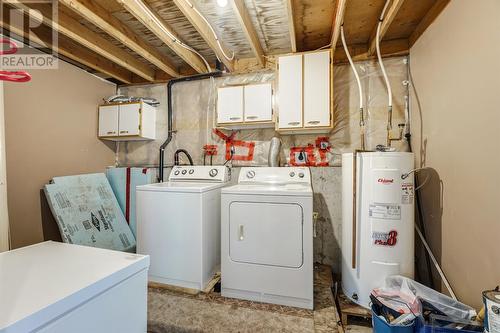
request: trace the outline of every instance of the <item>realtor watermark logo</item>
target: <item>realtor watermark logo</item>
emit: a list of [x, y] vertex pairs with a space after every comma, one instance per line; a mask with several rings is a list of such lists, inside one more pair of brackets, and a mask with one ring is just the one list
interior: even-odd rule
[[58, 45], [58, 36], [57, 29], [54, 28], [58, 21], [58, 0], [0, 0], [1, 7], [0, 12], [2, 23], [0, 32], [2, 36], [1, 42], [0, 69], [5, 70], [53, 69], [58, 68], [58, 59], [57, 55]]

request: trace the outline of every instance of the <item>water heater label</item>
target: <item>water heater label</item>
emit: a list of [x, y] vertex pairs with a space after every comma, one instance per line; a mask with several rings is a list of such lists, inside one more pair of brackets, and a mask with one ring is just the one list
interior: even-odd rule
[[392, 204], [372, 203], [369, 208], [369, 216], [373, 218], [391, 220], [401, 220], [401, 206], [398, 204]]
[[392, 230], [388, 232], [373, 232], [372, 235], [373, 244], [375, 245], [388, 246], [395, 246], [397, 242], [397, 238], [398, 234], [396, 230]]
[[414, 196], [414, 185], [411, 183], [402, 183], [402, 204], [413, 204]]

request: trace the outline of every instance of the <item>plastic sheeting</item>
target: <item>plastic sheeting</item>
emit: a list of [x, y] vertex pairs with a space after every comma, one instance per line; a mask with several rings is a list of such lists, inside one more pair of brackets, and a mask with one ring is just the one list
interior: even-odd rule
[[[218, 154], [212, 158], [215, 165], [225, 163], [225, 141], [213, 132], [215, 124], [215, 99], [217, 87], [226, 85], [268, 82], [275, 80], [275, 71], [265, 71], [243, 75], [234, 75], [196, 81], [178, 83], [173, 87], [174, 133], [173, 140], [166, 150], [166, 163], [172, 165], [175, 150], [181, 148], [188, 150], [196, 164], [203, 164], [203, 147], [208, 144], [217, 146]], [[327, 150], [325, 160], [329, 163], [317, 163], [321, 165], [340, 165], [340, 154], [360, 147], [358, 91], [354, 76], [349, 65], [334, 66], [334, 128], [327, 136], [331, 148]], [[120, 165], [135, 166], [155, 166], [158, 162], [158, 149], [167, 136], [167, 93], [165, 84], [123, 87], [119, 90], [119, 94], [147, 96], [158, 99], [161, 103], [157, 115], [157, 140], [150, 142], [127, 142], [120, 144], [118, 160]], [[356, 63], [364, 87], [365, 99], [366, 149], [374, 149], [379, 144], [385, 144], [386, 138], [387, 104], [387, 91], [377, 62], [373, 61]], [[282, 141], [281, 158], [282, 163], [290, 162], [290, 148], [313, 146], [311, 149], [318, 162], [320, 161], [319, 150], [316, 146], [317, 138], [325, 135], [281, 135], [272, 128], [240, 130], [236, 133], [234, 139], [255, 143], [254, 152], [252, 161], [233, 161], [233, 166], [256, 165], [267, 165], [267, 161], [270, 139], [274, 136], [279, 136]], [[393, 120], [394, 128], [405, 120], [405, 97], [407, 93], [407, 57], [399, 57], [384, 60], [393, 90]], [[245, 148], [237, 148], [236, 154], [246, 154]], [[227, 137], [231, 134], [231, 130], [222, 130]], [[396, 148], [404, 149], [395, 144]]]
[[[472, 308], [464, 304], [436, 291], [410, 279], [402, 276], [390, 276], [386, 278], [384, 286], [380, 288], [374, 289], [373, 294], [378, 295], [384, 295], [388, 296], [395, 295], [407, 295], [403, 303], [418, 299], [422, 302], [430, 304], [438, 310], [450, 317], [471, 320], [476, 316], [476, 311]], [[393, 302], [392, 307], [398, 309], [401, 307], [401, 299], [398, 298]], [[419, 316], [420, 312], [416, 312], [415, 308], [413, 308], [413, 312]], [[390, 298], [384, 298], [389, 303], [391, 303]]]

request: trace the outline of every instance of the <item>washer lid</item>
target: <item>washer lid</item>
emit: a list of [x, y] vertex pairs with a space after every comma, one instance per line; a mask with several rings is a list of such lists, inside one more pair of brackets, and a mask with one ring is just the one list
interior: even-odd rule
[[274, 184], [270, 185], [256, 184], [239, 184], [232, 186], [223, 188], [222, 191], [223, 194], [255, 195], [284, 196], [296, 196], [309, 197], [313, 195], [313, 192], [311, 186], [303, 184]]
[[223, 187], [227, 183], [218, 183], [196, 182], [183, 182], [185, 181], [178, 182], [174, 182], [173, 181], [169, 182], [157, 183], [139, 186], [135, 187], [137, 191], [142, 191], [165, 192], [170, 192], [185, 193], [183, 192], [192, 193], [201, 193]]
[[128, 253], [49, 241], [6, 252], [0, 254], [0, 331], [6, 330], [10, 332], [31, 332], [50, 321], [79, 306], [99, 294], [143, 270], [149, 268], [149, 256], [145, 256]]

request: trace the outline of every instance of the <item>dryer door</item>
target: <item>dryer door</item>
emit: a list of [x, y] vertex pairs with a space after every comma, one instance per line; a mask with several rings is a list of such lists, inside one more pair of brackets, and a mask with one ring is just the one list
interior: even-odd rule
[[232, 261], [245, 263], [295, 268], [301, 267], [303, 263], [303, 211], [301, 206], [295, 203], [242, 202], [236, 201], [230, 204], [229, 214], [230, 218], [229, 229], [229, 254]]

